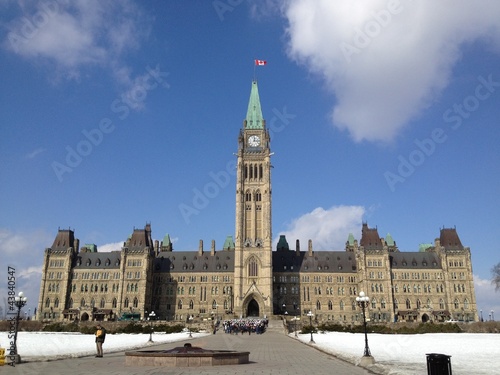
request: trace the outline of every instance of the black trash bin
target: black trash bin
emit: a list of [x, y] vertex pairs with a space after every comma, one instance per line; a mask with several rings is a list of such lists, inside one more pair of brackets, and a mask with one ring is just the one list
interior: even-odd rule
[[428, 375], [452, 375], [451, 360], [450, 361], [451, 356], [447, 355], [434, 353], [429, 353], [431, 354], [426, 354], [427, 358], [427, 365]]

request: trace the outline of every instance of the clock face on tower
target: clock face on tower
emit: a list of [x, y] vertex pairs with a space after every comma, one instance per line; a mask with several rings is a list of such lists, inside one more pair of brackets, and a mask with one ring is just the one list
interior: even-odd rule
[[248, 138], [248, 145], [252, 147], [256, 147], [260, 145], [260, 137], [256, 135], [253, 135]]

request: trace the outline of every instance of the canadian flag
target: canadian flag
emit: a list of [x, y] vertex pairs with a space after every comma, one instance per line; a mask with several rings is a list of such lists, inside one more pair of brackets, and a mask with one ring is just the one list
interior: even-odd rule
[[267, 64], [267, 61], [265, 60], [260, 60], [256, 59], [255, 61], [255, 65], [258, 66], [262, 66]]

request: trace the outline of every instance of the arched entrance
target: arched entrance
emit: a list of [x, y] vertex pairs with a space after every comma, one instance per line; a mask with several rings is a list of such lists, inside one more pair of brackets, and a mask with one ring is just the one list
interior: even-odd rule
[[427, 314], [423, 314], [421, 318], [423, 323], [427, 322], [428, 320], [429, 322], [429, 316]]
[[81, 321], [87, 321], [89, 320], [89, 316], [85, 311], [81, 316]]
[[260, 316], [259, 311], [259, 306], [256, 300], [254, 299], [252, 299], [248, 304], [247, 313], [247, 317], [256, 317]]

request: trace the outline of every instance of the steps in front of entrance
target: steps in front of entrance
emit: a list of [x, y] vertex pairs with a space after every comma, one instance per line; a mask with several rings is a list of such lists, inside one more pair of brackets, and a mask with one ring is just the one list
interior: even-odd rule
[[267, 332], [274, 332], [282, 334], [286, 334], [284, 333], [286, 332], [282, 321], [281, 318], [270, 318], [268, 322]]

